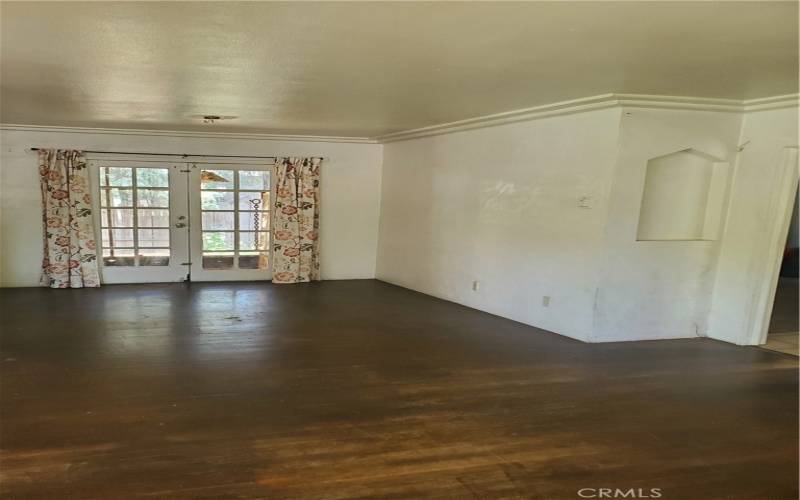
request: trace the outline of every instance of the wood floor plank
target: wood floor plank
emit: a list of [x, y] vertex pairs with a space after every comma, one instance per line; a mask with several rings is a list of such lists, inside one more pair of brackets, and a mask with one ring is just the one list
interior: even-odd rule
[[293, 286], [241, 283], [106, 286], [93, 290], [0, 289], [0, 490], [5, 498], [107, 499], [126, 498], [325, 498], [506, 498], [577, 499], [580, 488], [660, 489], [664, 499], [793, 499], [798, 497], [798, 361], [790, 356], [703, 339], [597, 344], [587, 344], [370, 279]]

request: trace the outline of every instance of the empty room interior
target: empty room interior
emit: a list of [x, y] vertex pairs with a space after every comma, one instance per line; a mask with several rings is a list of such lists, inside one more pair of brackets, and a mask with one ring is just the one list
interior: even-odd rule
[[547, 499], [621, 498], [781, 500], [798, 498], [798, 1], [667, 2], [42, 2], [0, 1], [0, 497], [11, 499]]

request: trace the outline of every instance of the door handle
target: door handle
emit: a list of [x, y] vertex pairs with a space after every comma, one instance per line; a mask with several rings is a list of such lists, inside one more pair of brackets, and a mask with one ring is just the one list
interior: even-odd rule
[[176, 229], [177, 228], [182, 228], [186, 227], [187, 224], [182, 222], [179, 222], [175, 224]]

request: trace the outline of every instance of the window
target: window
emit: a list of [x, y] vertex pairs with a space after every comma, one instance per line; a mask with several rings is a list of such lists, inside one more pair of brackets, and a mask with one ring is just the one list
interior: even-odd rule
[[201, 189], [203, 268], [210, 270], [233, 269], [267, 269], [269, 264], [270, 230], [270, 179], [268, 171], [258, 170], [240, 170], [209, 169], [201, 171]]
[[169, 168], [119, 167], [101, 167], [99, 171], [101, 232], [103, 266], [168, 266], [170, 257], [169, 176]]

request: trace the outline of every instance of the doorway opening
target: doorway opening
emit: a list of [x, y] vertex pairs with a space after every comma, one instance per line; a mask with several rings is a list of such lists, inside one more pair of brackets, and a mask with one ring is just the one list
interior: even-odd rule
[[800, 231], [798, 216], [800, 197], [800, 192], [796, 191], [790, 225], [785, 244], [771, 316], [767, 333], [766, 343], [762, 347], [767, 349], [799, 356], [800, 326], [800, 298], [798, 276], [798, 266], [800, 262], [800, 244], [798, 240]]

